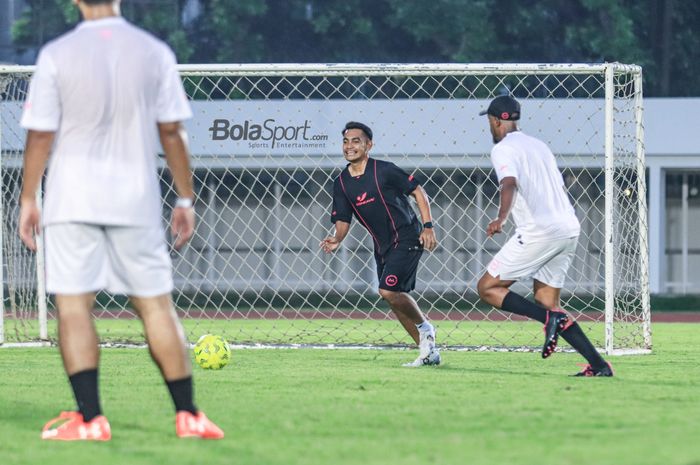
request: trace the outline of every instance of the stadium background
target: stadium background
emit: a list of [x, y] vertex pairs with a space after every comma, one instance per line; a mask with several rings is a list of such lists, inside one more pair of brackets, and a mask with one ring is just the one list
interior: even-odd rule
[[[700, 95], [700, 37], [692, 32], [700, 20], [700, 3], [667, 0], [526, 2], [453, 0], [429, 3], [391, 0], [375, 1], [244, 0], [233, 2], [214, 0], [123, 0], [123, 15], [164, 39], [174, 48], [181, 63], [408, 62], [424, 63], [435, 62], [595, 62], [614, 61], [639, 64], [644, 68], [645, 121], [650, 235], [650, 285], [655, 309], [694, 309], [697, 299], [665, 298], [700, 294], [700, 237], [692, 233], [700, 226], [700, 151], [691, 131], [684, 130]], [[77, 13], [68, 0], [5, 0], [0, 3], [0, 64], [32, 64], [39, 46], [64, 31], [77, 20]], [[503, 11], [508, 11], [508, 21], [503, 21]]]

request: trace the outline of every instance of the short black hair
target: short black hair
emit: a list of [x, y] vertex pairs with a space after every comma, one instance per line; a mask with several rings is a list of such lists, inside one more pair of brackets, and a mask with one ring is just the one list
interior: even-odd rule
[[345, 126], [342, 132], [342, 135], [345, 135], [346, 131], [352, 129], [359, 129], [363, 131], [370, 141], [373, 139], [373, 134], [371, 128], [364, 124], [359, 122], [351, 121], [345, 124]]
[[115, 0], [83, 0], [81, 1], [87, 5], [91, 5], [106, 4], [111, 3]]

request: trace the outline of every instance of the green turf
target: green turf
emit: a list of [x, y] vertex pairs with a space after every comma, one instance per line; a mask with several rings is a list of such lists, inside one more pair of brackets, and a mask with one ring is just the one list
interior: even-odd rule
[[655, 324], [655, 347], [653, 355], [613, 358], [616, 378], [586, 379], [568, 377], [581, 359], [575, 354], [558, 354], [544, 362], [534, 353], [443, 352], [444, 364], [438, 368], [406, 369], [399, 365], [415, 356], [415, 351], [285, 349], [235, 350], [232, 364], [221, 371], [195, 370], [197, 404], [225, 429], [227, 436], [223, 441], [178, 440], [174, 437], [173, 414], [167, 392], [145, 349], [103, 349], [101, 382], [104, 409], [113, 427], [113, 440], [108, 443], [56, 443], [39, 440], [40, 426], [60, 410], [74, 406], [56, 348], [0, 349], [0, 464], [217, 464], [342, 465], [511, 464], [564, 465], [571, 464], [700, 465], [697, 422], [700, 417], [700, 341], [697, 324]]

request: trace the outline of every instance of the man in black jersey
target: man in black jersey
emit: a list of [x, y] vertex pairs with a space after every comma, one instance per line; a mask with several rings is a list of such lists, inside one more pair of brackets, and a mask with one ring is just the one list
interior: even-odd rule
[[[369, 158], [369, 152], [373, 145], [371, 128], [359, 122], [348, 122], [343, 130], [343, 155], [349, 163], [334, 182], [331, 222], [335, 224], [335, 234], [325, 238], [319, 245], [327, 254], [335, 251], [348, 234], [353, 215], [366, 228], [372, 238], [379, 282], [379, 293], [388, 303], [400, 322], [419, 347], [420, 353], [418, 359], [403, 366], [439, 365], [441, 358], [435, 343], [435, 329], [422, 313], [416, 302], [409, 294], [415, 287], [417, 268], [423, 249], [434, 250], [437, 244], [432, 222], [428, 196], [415, 178], [392, 163]], [[409, 202], [408, 195], [415, 197], [422, 220], [422, 226]]]

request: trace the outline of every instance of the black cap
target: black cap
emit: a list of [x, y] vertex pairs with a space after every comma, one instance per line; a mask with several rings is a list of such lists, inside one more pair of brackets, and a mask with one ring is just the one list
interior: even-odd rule
[[501, 120], [515, 121], [520, 119], [520, 106], [519, 102], [509, 95], [502, 95], [493, 99], [489, 105], [488, 109], [480, 112], [479, 115], [484, 115], [489, 114]]

